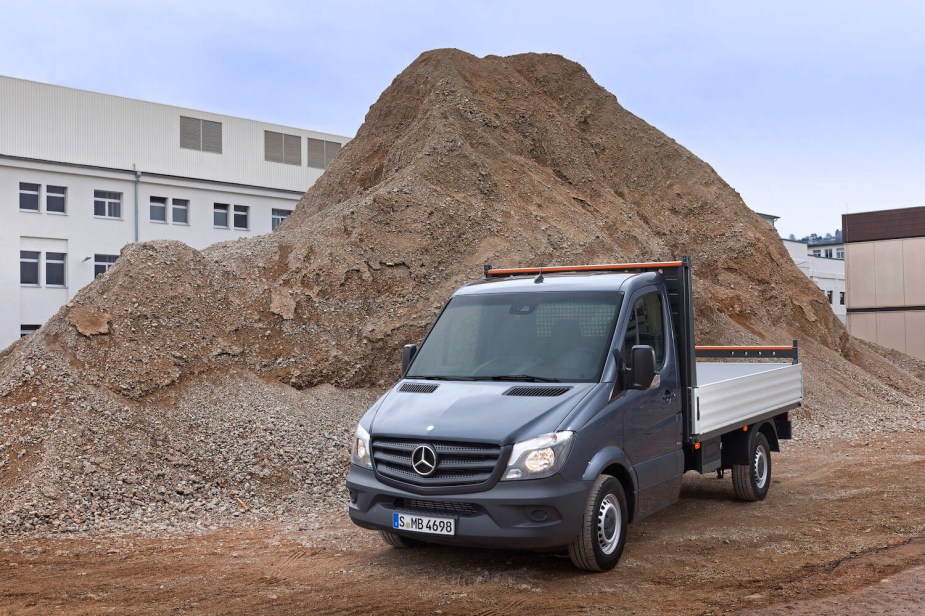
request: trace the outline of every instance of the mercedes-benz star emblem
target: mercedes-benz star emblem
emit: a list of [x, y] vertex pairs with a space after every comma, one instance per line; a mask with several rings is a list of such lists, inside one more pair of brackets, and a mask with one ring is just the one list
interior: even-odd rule
[[421, 445], [414, 450], [411, 457], [412, 466], [418, 474], [425, 477], [434, 473], [437, 466], [437, 457], [435, 451], [429, 446], [425, 445]]

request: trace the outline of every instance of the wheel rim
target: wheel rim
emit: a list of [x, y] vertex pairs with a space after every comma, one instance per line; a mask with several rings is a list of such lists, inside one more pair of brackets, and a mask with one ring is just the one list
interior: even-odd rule
[[763, 447], [758, 447], [756, 450], [753, 466], [753, 470], [756, 486], [759, 489], [763, 489], [768, 480], [769, 470], [768, 457], [767, 453]]
[[597, 533], [599, 546], [603, 553], [608, 555], [613, 553], [616, 549], [620, 539], [620, 535], [622, 528], [622, 515], [619, 503], [613, 494], [607, 494], [602, 501], [598, 513]]

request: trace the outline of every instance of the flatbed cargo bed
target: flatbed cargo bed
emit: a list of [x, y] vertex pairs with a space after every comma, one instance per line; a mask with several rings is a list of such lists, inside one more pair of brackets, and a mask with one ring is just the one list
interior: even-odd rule
[[733, 363], [696, 361], [696, 377], [698, 386], [692, 389], [692, 438], [702, 440], [786, 411], [800, 403], [802, 396], [802, 363]]

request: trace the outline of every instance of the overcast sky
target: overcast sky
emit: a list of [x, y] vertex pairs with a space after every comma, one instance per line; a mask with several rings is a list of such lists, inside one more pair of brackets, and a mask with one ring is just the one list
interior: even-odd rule
[[631, 2], [531, 1], [328, 1], [264, 0], [260, 2], [176, 0], [148, 2], [126, 0], [0, 1], [6, 27], [0, 41], [0, 74], [339, 134], [354, 135], [370, 105], [398, 73], [426, 49], [456, 47], [477, 55], [552, 51], [579, 62], [628, 109], [668, 134], [713, 166], [743, 197], [752, 209], [781, 216], [777, 226], [782, 235], [832, 232], [841, 225], [841, 213], [925, 205], [925, 1], [794, 1], [756, 2], [693, 0]]

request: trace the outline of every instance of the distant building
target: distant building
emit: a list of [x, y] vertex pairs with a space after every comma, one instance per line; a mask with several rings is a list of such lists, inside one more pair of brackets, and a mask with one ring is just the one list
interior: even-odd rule
[[317, 180], [348, 138], [334, 135], [0, 76], [0, 267], [0, 349], [36, 329], [94, 277], [110, 268], [126, 243], [158, 239], [175, 239], [200, 249], [214, 242], [270, 232], [289, 214], [305, 191]]
[[775, 227], [777, 221], [780, 217], [768, 214], [760, 213], [756, 212], [757, 215], [767, 222], [768, 222], [771, 227]]
[[845, 264], [843, 260], [812, 255], [807, 253], [807, 244], [800, 241], [788, 240], [782, 240], [791, 257], [799, 268], [808, 277], [823, 291], [834, 313], [842, 322], [846, 322], [846, 293]]
[[848, 298], [847, 319], [849, 332], [853, 335], [925, 360], [925, 207], [918, 207], [842, 215], [846, 253], [846, 271]]
[[845, 253], [844, 243], [841, 230], [836, 230], [834, 235], [828, 234], [823, 237], [813, 234], [802, 240], [807, 246], [807, 253], [812, 256], [833, 259], [845, 259]]

